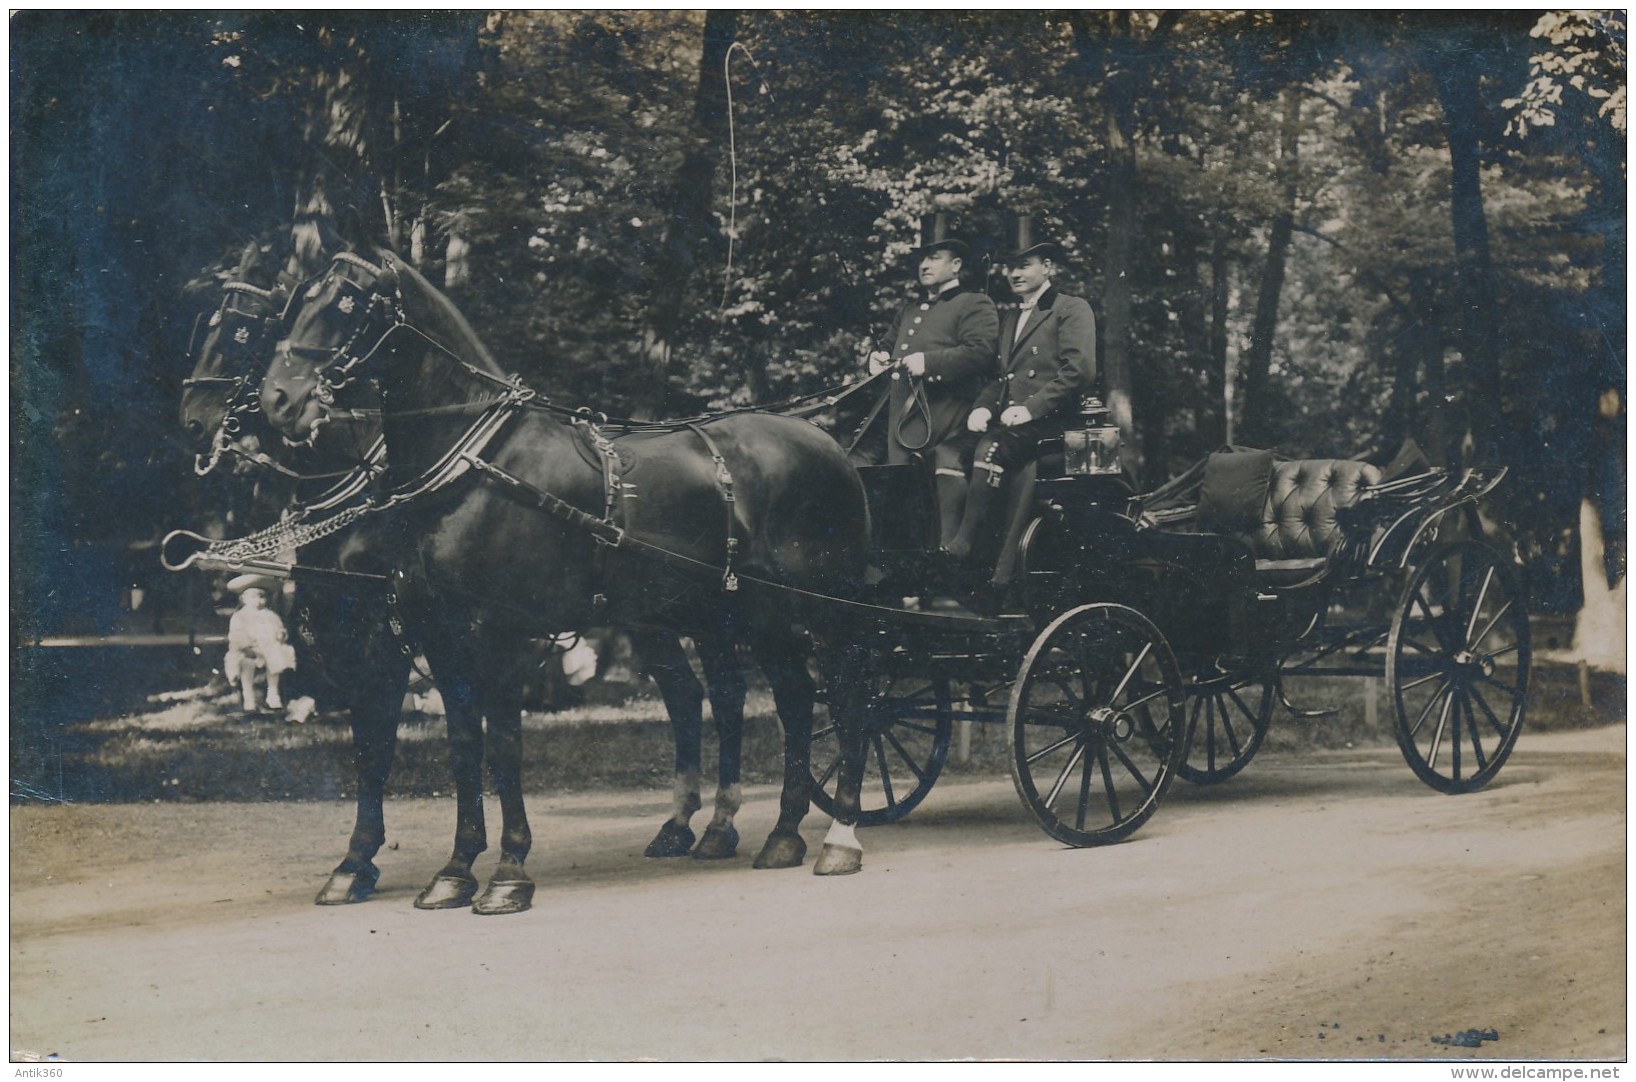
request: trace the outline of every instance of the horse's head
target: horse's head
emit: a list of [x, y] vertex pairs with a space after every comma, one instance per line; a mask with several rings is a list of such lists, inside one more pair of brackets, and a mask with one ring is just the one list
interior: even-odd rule
[[277, 341], [284, 298], [279, 292], [240, 281], [226, 283], [220, 305], [209, 319], [204, 336], [195, 353], [195, 363], [191, 375], [184, 380], [179, 419], [183, 429], [199, 450], [207, 450], [219, 441], [239, 436], [245, 416], [256, 409], [254, 380]]
[[381, 348], [390, 332], [404, 323], [395, 270], [372, 263], [349, 252], [335, 256], [328, 270], [294, 299], [298, 307], [288, 321], [284, 339], [277, 344], [259, 391], [260, 408], [269, 423], [290, 442], [311, 442], [337, 406], [337, 393], [357, 382], [364, 366]]

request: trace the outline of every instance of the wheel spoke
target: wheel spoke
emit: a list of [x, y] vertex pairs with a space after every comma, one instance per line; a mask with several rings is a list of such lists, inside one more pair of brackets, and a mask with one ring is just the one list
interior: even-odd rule
[[1447, 724], [1454, 698], [1452, 691], [1444, 700], [1443, 706], [1440, 712], [1437, 726], [1433, 734], [1430, 752], [1425, 758], [1428, 765], [1435, 770], [1443, 739], [1447, 728]]
[[841, 759], [838, 754], [826, 770], [817, 780], [817, 785], [821, 788], [827, 786], [830, 781], [834, 778], [841, 764]]
[[1080, 720], [1078, 712], [1053, 704], [1044, 705], [1029, 703], [1027, 709], [1031, 715], [1037, 714], [1049, 719], [1054, 719], [1054, 724], [1058, 726], [1076, 726]]
[[1136, 765], [1117, 744], [1111, 744], [1106, 746], [1122, 764], [1130, 775], [1136, 780], [1144, 796], [1152, 792], [1154, 787]]
[[1097, 758], [1111, 815], [1114, 822], [1119, 822], [1122, 818], [1120, 811], [1117, 791], [1112, 777], [1107, 754], [1108, 749], [1106, 743], [1098, 745]]
[[[925, 773], [921, 770], [910, 751], [900, 742], [894, 733], [888, 731], [884, 736], [886, 741], [895, 749], [903, 762], [919, 781], [924, 781], [926, 777]], [[882, 762], [884, 775], [884, 758]]]
[[1503, 724], [1475, 687], [1467, 689], [1471, 698], [1481, 709], [1486, 716], [1498, 735], [1503, 739], [1508, 731], [1508, 727]]
[[[1081, 735], [1076, 734], [1075, 745], [1073, 752], [1057, 777], [1044, 801], [1046, 807], [1053, 807], [1059, 795], [1069, 776], [1081, 761], [1085, 751], [1085, 743]], [[1029, 760], [1038, 759], [1040, 755], [1035, 755]]]
[[1468, 648], [1474, 649], [1478, 644], [1484, 641], [1487, 637], [1512, 608], [1512, 602], [1507, 600], [1504, 604], [1484, 628], [1482, 633], [1470, 639]]
[[1496, 570], [1495, 566], [1491, 565], [1485, 568], [1482, 584], [1479, 588], [1477, 596], [1472, 606], [1471, 615], [1467, 622], [1465, 630], [1466, 641], [1469, 645], [1474, 641], [1471, 637], [1481, 613], [1489, 588], [1492, 584]]
[[1109, 703], [1115, 703], [1119, 701], [1129, 683], [1139, 670], [1143, 662], [1152, 650], [1152, 642], [1145, 642], [1139, 654], [1129, 665], [1124, 675], [1115, 689], [1108, 697]]
[[[1152, 692], [1123, 705], [1123, 709], [1130, 711], [1141, 708], [1158, 699], [1165, 697], [1168, 691], [1162, 686], [1157, 686]], [[1115, 701], [1110, 697], [1110, 702]]]
[[1403, 683], [1400, 686], [1402, 691], [1407, 691], [1431, 681], [1446, 676], [1446, 672], [1441, 669], [1437, 669], [1424, 676], [1414, 680]]
[[1076, 731], [1070, 733], [1059, 740], [1027, 756], [1026, 762], [1031, 764], [1073, 742], [1082, 741], [1083, 733]]
[[1469, 693], [1462, 695], [1462, 704], [1466, 713], [1468, 729], [1473, 755], [1477, 763], [1477, 773], [1480, 773], [1487, 768], [1487, 760], [1482, 748], [1476, 717], [1471, 705], [1471, 697]]
[[1448, 692], [1450, 687], [1449, 683], [1445, 682], [1427, 701], [1414, 724], [1408, 730], [1411, 737], [1416, 736], [1438, 701]]
[[885, 756], [884, 741], [880, 734], [876, 734], [870, 741], [874, 753], [878, 774], [886, 804], [889, 808], [895, 803], [890, 772], [888, 768]]

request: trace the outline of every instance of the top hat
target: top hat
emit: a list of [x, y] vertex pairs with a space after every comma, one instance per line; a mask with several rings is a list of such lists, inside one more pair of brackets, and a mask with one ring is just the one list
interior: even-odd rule
[[241, 594], [248, 589], [258, 589], [269, 595], [277, 592], [278, 588], [277, 580], [269, 576], [247, 573], [235, 577], [226, 584], [227, 591], [236, 594]]
[[922, 216], [920, 226], [920, 247], [915, 254], [919, 257], [940, 248], [947, 249], [963, 259], [969, 259], [971, 254], [969, 244], [954, 233], [952, 215], [946, 212], [934, 212]]
[[1002, 262], [1013, 263], [1032, 255], [1038, 255], [1044, 258], [1061, 258], [1062, 250], [1060, 245], [1042, 234], [1031, 215], [1019, 214], [1012, 215], [1008, 223], [1007, 243], [1009, 251]]

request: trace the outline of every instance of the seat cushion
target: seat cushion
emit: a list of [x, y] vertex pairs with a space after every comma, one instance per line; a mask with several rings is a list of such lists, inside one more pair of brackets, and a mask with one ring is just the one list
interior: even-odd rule
[[1273, 454], [1267, 450], [1217, 451], [1207, 457], [1195, 516], [1198, 528], [1205, 533], [1244, 534], [1256, 531], [1264, 520], [1273, 466]]
[[1273, 466], [1262, 519], [1246, 539], [1258, 561], [1309, 560], [1331, 556], [1342, 541], [1337, 511], [1356, 503], [1363, 490], [1378, 482], [1381, 471], [1371, 464], [1350, 460], [1323, 459], [1280, 462]]

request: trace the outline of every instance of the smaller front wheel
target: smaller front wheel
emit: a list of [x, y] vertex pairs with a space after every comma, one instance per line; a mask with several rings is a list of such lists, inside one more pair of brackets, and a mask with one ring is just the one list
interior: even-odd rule
[[[946, 760], [952, 734], [952, 710], [949, 682], [945, 679], [880, 674], [873, 679], [866, 702], [867, 751], [857, 826], [877, 826], [900, 820], [921, 803], [937, 779]], [[836, 813], [834, 797], [841, 761], [838, 727], [831, 721], [815, 728], [811, 756], [813, 773], [812, 800], [821, 812], [833, 817]]]
[[1169, 644], [1150, 620], [1126, 606], [1105, 603], [1081, 606], [1058, 617], [1040, 633], [1025, 657], [1012, 692], [1007, 718], [1013, 733], [1012, 777], [1019, 795], [1048, 835], [1071, 846], [1095, 846], [1119, 841], [1133, 833], [1153, 814], [1184, 759], [1184, 683]]
[[1277, 687], [1276, 674], [1212, 672], [1200, 675], [1188, 688], [1190, 702], [1187, 711], [1187, 749], [1179, 773], [1193, 784], [1215, 784], [1233, 777], [1249, 762], [1259, 748], [1269, 728]]

